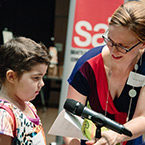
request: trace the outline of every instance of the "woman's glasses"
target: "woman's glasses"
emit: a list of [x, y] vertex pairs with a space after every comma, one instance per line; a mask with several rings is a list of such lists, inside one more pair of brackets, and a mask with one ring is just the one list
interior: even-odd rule
[[135, 45], [128, 49], [111, 41], [110, 39], [105, 37], [106, 36], [102, 36], [102, 37], [104, 40], [104, 41], [106, 44], [107, 45], [111, 47], [115, 46], [116, 49], [120, 52], [124, 54], [128, 53], [130, 51], [142, 42], [140, 41], [136, 44]]

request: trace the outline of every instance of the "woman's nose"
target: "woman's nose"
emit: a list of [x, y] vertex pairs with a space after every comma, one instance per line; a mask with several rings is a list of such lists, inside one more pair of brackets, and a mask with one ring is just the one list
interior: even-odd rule
[[118, 52], [117, 48], [115, 47], [117, 46], [112, 46], [111, 53], [115, 53]]

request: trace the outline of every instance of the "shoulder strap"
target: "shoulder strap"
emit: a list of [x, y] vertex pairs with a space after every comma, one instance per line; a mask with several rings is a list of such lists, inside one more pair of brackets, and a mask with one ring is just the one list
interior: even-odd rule
[[1, 108], [7, 111], [11, 116], [14, 122], [14, 127], [13, 134], [15, 138], [16, 135], [16, 121], [15, 116], [12, 110], [13, 109], [11, 109], [7, 106], [1, 103], [0, 104], [0, 108]]

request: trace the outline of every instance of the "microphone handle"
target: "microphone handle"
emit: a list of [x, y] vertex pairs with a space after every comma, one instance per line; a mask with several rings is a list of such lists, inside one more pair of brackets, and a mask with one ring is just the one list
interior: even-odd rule
[[127, 130], [124, 126], [124, 125], [117, 123], [119, 122], [114, 121], [109, 118], [108, 118], [102, 114], [100, 113], [94, 112], [93, 110], [89, 109], [86, 107], [85, 106], [81, 115], [81, 116], [90, 120], [92, 120], [92, 122], [94, 122], [97, 126], [101, 127], [104, 126], [112, 130], [121, 134], [124, 134], [131, 137], [132, 135], [131, 131]]

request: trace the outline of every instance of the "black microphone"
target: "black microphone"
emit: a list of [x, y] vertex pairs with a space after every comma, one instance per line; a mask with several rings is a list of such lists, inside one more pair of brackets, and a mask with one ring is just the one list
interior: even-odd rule
[[124, 134], [131, 137], [132, 135], [131, 131], [130, 131], [127, 129], [121, 124], [119, 124], [119, 123], [108, 118], [102, 114], [100, 113], [98, 113], [86, 107], [82, 104], [81, 103], [76, 101], [72, 99], [67, 99], [64, 105], [64, 109], [69, 112], [73, 113], [74, 115], [83, 116], [81, 117], [86, 118], [90, 120], [94, 123], [96, 124], [96, 126], [102, 127], [104, 126], [118, 133], [123, 134]]

